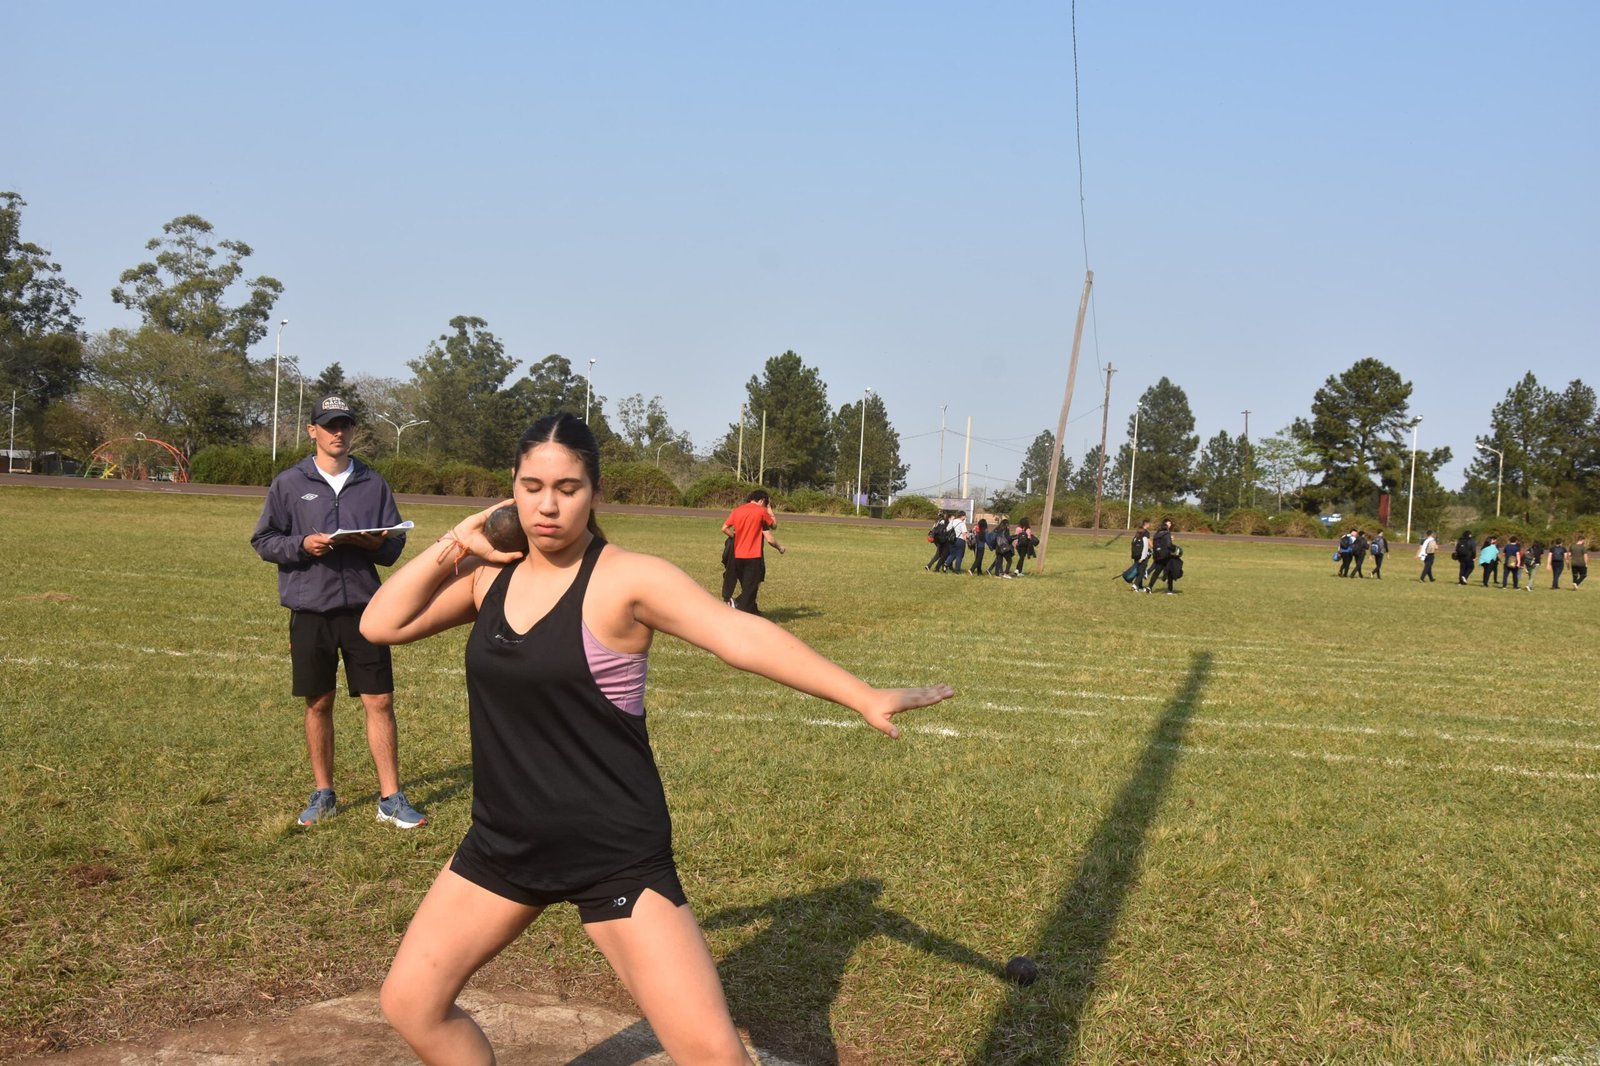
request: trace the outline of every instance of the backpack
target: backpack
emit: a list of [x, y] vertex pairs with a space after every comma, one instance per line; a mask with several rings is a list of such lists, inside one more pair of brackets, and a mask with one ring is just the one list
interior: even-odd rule
[[1012, 538], [1009, 531], [1003, 530], [996, 530], [995, 549], [1003, 555], [1012, 551]]
[[928, 536], [928, 542], [936, 544], [941, 544], [945, 542], [947, 536], [948, 530], [947, 524], [944, 519], [940, 519], [929, 531]]
[[1147, 535], [1143, 530], [1137, 532], [1132, 540], [1131, 549], [1131, 558], [1135, 563], [1139, 561]]

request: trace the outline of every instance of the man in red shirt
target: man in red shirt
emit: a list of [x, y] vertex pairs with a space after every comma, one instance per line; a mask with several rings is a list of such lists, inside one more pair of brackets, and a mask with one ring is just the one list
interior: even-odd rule
[[[733, 510], [721, 529], [731, 539], [732, 559], [725, 567], [722, 598], [739, 610], [758, 615], [757, 592], [765, 574], [763, 553], [764, 541], [769, 542], [781, 554], [786, 552], [770, 532], [776, 524], [768, 493], [762, 488], [750, 491], [746, 502]], [[740, 586], [737, 601], [732, 597], [736, 580]]]

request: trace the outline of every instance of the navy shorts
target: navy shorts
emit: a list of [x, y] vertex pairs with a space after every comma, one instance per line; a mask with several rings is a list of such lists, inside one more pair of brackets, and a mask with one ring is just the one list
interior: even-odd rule
[[515, 884], [498, 871], [465, 840], [451, 859], [450, 868], [454, 873], [496, 895], [521, 905], [541, 908], [560, 903], [573, 903], [578, 909], [580, 919], [584, 924], [630, 917], [637, 900], [645, 889], [653, 890], [676, 906], [686, 906], [687, 900], [672, 859], [647, 863], [615, 874], [593, 885], [577, 890], [541, 890]]
[[289, 624], [294, 695], [312, 699], [336, 689], [339, 656], [342, 652], [348, 689], [350, 696], [390, 694], [394, 691], [391, 650], [388, 646], [374, 644], [362, 636], [359, 630], [362, 608], [329, 612], [291, 611]]

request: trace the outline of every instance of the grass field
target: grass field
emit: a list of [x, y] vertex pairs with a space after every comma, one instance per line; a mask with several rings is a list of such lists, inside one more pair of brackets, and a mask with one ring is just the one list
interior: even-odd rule
[[[1600, 1062], [1600, 669], [1592, 648], [1596, 590], [1519, 592], [1420, 584], [1403, 546], [1382, 581], [1336, 581], [1325, 548], [1191, 540], [1179, 597], [1131, 595], [1117, 579], [1127, 545], [1057, 535], [1047, 575], [1012, 581], [929, 575], [920, 529], [788, 523], [761, 597], [770, 617], [876, 684], [952, 682], [959, 699], [903, 719], [899, 744], [864, 729], [851, 713], [739, 673], [669, 637], [656, 642], [648, 703], [686, 887], [712, 941], [737, 1020], [767, 1046], [806, 1063]], [[403, 779], [431, 825], [407, 834], [377, 824], [357, 701], [339, 700], [339, 817], [306, 833], [291, 824], [310, 787], [274, 574], [247, 545], [260, 501], [218, 497], [0, 488], [0, 541], [7, 563], [0, 614], [0, 1057], [140, 1034], [205, 1016], [271, 1011], [377, 984], [416, 902], [467, 826], [471, 796], [460, 631], [396, 651]], [[482, 975], [483, 982], [616, 1002], [623, 996], [568, 908], [559, 908]], [[713, 589], [720, 543], [714, 519], [606, 516], [612, 540], [669, 557]], [[1044, 975], [1028, 989], [1007, 985], [994, 970], [1013, 954], [1033, 955]], [[418, 505], [415, 551], [465, 511]]]

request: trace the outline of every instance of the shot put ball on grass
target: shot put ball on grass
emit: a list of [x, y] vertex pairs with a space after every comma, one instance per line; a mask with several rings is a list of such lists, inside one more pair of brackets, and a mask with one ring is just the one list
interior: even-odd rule
[[521, 526], [515, 506], [508, 504], [498, 508], [490, 514], [484, 525], [484, 533], [489, 542], [496, 550], [509, 553], [526, 552], [529, 546], [525, 533]]
[[1038, 967], [1030, 957], [1018, 955], [1009, 959], [1005, 967], [1005, 974], [1008, 979], [1021, 986], [1028, 986], [1035, 982], [1038, 976]]

